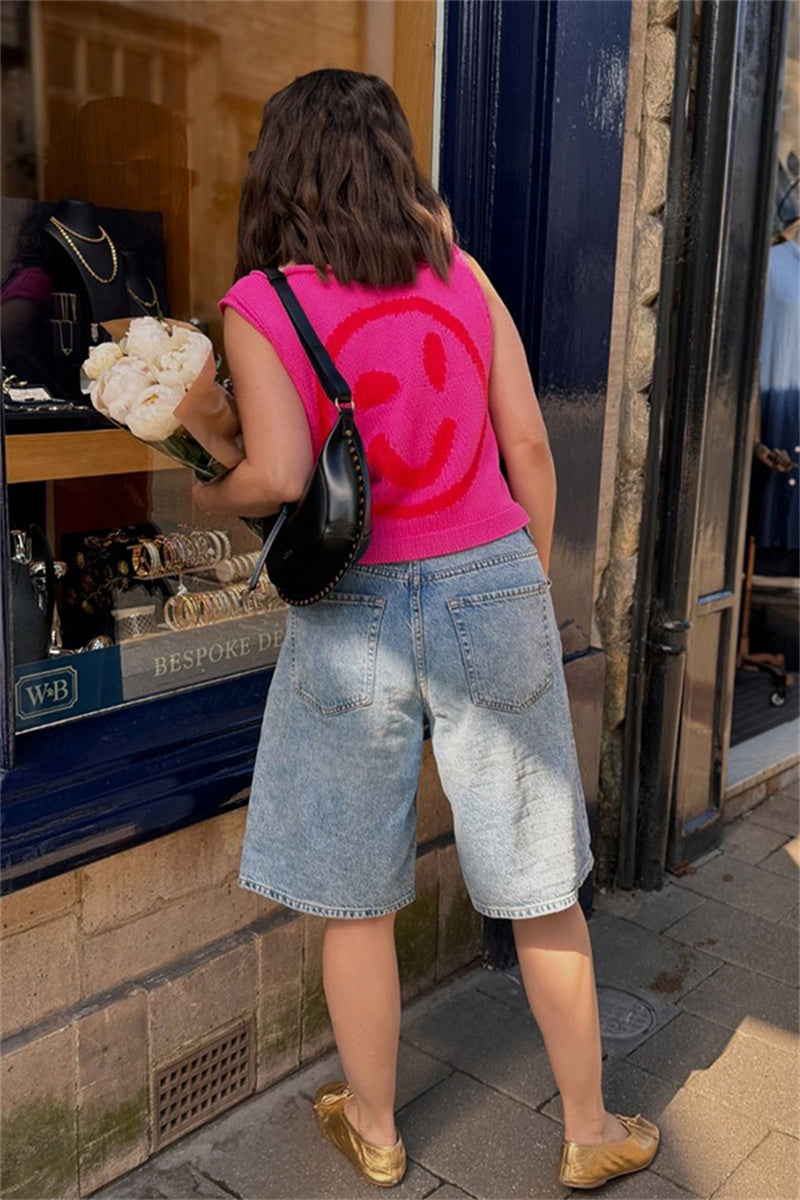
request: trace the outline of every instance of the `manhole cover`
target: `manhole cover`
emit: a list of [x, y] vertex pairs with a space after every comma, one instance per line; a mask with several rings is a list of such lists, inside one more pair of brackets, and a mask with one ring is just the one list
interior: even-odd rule
[[622, 990], [609, 987], [598, 987], [597, 991], [601, 1033], [604, 1038], [614, 1040], [626, 1040], [646, 1034], [656, 1024], [656, 1012], [645, 1000]]

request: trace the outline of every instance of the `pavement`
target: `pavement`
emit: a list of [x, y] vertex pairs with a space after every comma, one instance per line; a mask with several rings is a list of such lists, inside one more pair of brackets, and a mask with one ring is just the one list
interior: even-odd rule
[[[722, 844], [656, 892], [597, 892], [590, 924], [604, 1037], [604, 1086], [607, 1108], [628, 1113], [642, 1112], [661, 1126], [662, 1144], [650, 1169], [606, 1183], [597, 1196], [657, 1200], [699, 1197], [717, 1200], [797, 1200], [800, 1190], [798, 1159], [798, 788], [795, 784], [726, 826]], [[475, 965], [404, 1007], [399, 1055], [396, 1118], [407, 1148], [408, 1170], [394, 1195], [411, 1198], [502, 1200], [587, 1195], [558, 1185], [555, 1164], [562, 1135], [561, 1108], [542, 1040], [524, 997], [518, 967], [505, 972]], [[323, 1200], [375, 1196], [375, 1190], [316, 1130], [310, 1103], [317, 1084], [342, 1075], [337, 1052], [333, 1051], [165, 1148], [141, 1167], [95, 1192], [95, 1197], [179, 1200], [240, 1197], [244, 1200]]]

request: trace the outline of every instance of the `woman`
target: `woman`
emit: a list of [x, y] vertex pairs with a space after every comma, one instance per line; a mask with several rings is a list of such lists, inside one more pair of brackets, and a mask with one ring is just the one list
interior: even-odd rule
[[235, 283], [221, 300], [226, 354], [241, 415], [246, 459], [223, 480], [194, 489], [200, 509], [264, 517], [299, 497], [336, 411], [321, 391], [291, 324], [260, 267], [279, 265], [353, 393], [355, 417], [367, 449], [372, 497], [372, 539], [367, 551], [324, 600], [287, 613], [287, 630], [270, 687], [248, 809], [239, 883], [294, 909], [326, 916], [322, 966], [326, 1001], [346, 1078], [320, 1087], [313, 1106], [321, 1129], [368, 1180], [386, 1187], [400, 1182], [406, 1166], [405, 1148], [394, 1122], [395, 1079], [401, 1009], [393, 914], [414, 898], [416, 794], [426, 713], [441, 781], [453, 809], [454, 834], [465, 884], [478, 912], [511, 918], [524, 985], [563, 1100], [565, 1135], [558, 1168], [562, 1184], [587, 1187], [648, 1165], [657, 1150], [658, 1129], [647, 1120], [606, 1112], [601, 1091], [601, 1049], [590, 940], [576, 894], [593, 863], [548, 577], [556, 492], [552, 457], [521, 340], [505, 305], [477, 263], [454, 243], [450, 212], [415, 165], [409, 128], [394, 91], [375, 75], [327, 68], [296, 79], [268, 101], [242, 190]]

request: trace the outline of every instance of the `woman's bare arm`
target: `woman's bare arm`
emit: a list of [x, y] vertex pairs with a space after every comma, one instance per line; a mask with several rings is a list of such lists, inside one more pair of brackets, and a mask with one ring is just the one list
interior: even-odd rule
[[494, 342], [489, 385], [489, 406], [490, 416], [507, 472], [509, 487], [514, 498], [529, 513], [531, 534], [546, 574], [549, 569], [557, 491], [556, 475], [547, 432], [532, 380], [523, 343], [511, 314], [489, 279], [475, 259], [464, 253], [483, 288], [491, 314]]
[[300, 396], [271, 343], [231, 306], [224, 309], [223, 328], [226, 357], [241, 422], [245, 459], [222, 479], [209, 484], [196, 484], [192, 494], [197, 507], [206, 512], [227, 512], [242, 516], [268, 516], [278, 511], [284, 502], [298, 499], [313, 468], [313, 454], [308, 420]]

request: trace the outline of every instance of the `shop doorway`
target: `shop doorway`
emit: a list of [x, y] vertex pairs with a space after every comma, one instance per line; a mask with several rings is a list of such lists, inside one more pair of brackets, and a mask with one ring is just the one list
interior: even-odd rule
[[758, 5], [704, 0], [697, 20], [694, 4], [680, 4], [677, 32], [676, 76], [658, 338], [645, 502], [633, 640], [638, 658], [631, 674], [625, 752], [619, 881], [624, 886], [660, 887], [665, 875], [714, 846], [720, 838], [728, 781], [754, 425], [759, 399], [759, 363], [764, 293], [768, 267], [784, 69], [792, 5], [778, 1]]
[[800, 3], [792, 3], [786, 47], [775, 169], [775, 189], [760, 348], [759, 395], [755, 416], [742, 572], [742, 588], [728, 760], [727, 788], [741, 787], [790, 759], [800, 745], [800, 690], [798, 686], [798, 631], [800, 624], [800, 565], [798, 561], [798, 464], [800, 460], [800, 164]]

